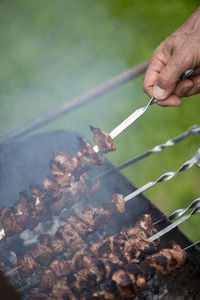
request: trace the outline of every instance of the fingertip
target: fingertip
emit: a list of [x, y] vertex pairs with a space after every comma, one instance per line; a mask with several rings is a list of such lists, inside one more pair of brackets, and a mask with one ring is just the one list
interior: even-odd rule
[[171, 95], [170, 97], [165, 100], [158, 101], [158, 103], [157, 104], [162, 107], [169, 107], [169, 106], [173, 107], [177, 107], [181, 106], [182, 103], [180, 98], [175, 95]]

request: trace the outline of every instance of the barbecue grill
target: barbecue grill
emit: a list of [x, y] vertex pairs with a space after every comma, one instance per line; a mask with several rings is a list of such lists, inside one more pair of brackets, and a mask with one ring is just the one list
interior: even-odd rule
[[[8, 136], [9, 139], [2, 138], [3, 144], [1, 145], [0, 158], [0, 183], [1, 199], [0, 208], [14, 206], [18, 199], [19, 191], [26, 189], [32, 184], [40, 184], [49, 172], [49, 163], [54, 152], [64, 152], [72, 154], [78, 152], [78, 139], [79, 133], [67, 131], [53, 131], [17, 139], [10, 139], [30, 131], [30, 126], [25, 126], [26, 128]], [[89, 181], [93, 182], [94, 178], [100, 179], [100, 188], [97, 193], [87, 197], [70, 209], [63, 209], [60, 215], [52, 220], [40, 224], [32, 230], [28, 230], [0, 241], [0, 260], [2, 268], [6, 275], [11, 270], [16, 267], [16, 257], [24, 254], [36, 243], [40, 234], [43, 233], [55, 232], [58, 227], [70, 216], [77, 212], [81, 212], [86, 207], [91, 204], [98, 207], [108, 199], [115, 193], [121, 194], [125, 196], [137, 190], [135, 186], [119, 171], [123, 167], [116, 168], [106, 159], [101, 167], [97, 166], [88, 171]], [[189, 258], [189, 262], [178, 270], [174, 271], [169, 276], [156, 275], [148, 281], [148, 287], [145, 291], [138, 294], [134, 299], [199, 299], [200, 291], [200, 287], [198, 283], [200, 278], [200, 252], [197, 247], [193, 247], [188, 250]], [[87, 237], [88, 244], [104, 238], [112, 234], [119, 233], [123, 226], [127, 227], [135, 224], [138, 219], [144, 214], [150, 214], [154, 223], [163, 220], [155, 225], [158, 231], [166, 227], [170, 222], [163, 213], [142, 194], [139, 194], [128, 201], [126, 205], [126, 213], [112, 217], [111, 221], [101, 229]], [[38, 282], [34, 275], [29, 279], [21, 279], [17, 270], [8, 276], [9, 280], [12, 284], [20, 293], [22, 299], [27, 299], [27, 297], [38, 290]], [[167, 247], [171, 241], [176, 241], [183, 249], [192, 243], [179, 229], [175, 228], [163, 236], [160, 243], [159, 248]], [[131, 163], [172, 144], [168, 143], [145, 153]], [[38, 124], [36, 121], [32, 129], [37, 128]], [[4, 299], [3, 294], [0, 289], [0, 298]], [[180, 136], [175, 142], [181, 140]]]
[[[16, 196], [20, 190], [24, 189], [32, 183], [40, 183], [48, 172], [50, 160], [53, 152], [58, 151], [73, 153], [78, 150], [77, 134], [72, 132], [62, 131], [55, 131], [31, 136], [20, 140], [10, 142], [2, 146], [0, 163], [2, 172], [1, 185], [2, 207], [9, 204], [11, 207], [17, 201]], [[138, 299], [198, 299], [200, 288], [197, 283], [200, 275], [200, 253], [198, 249], [194, 247], [189, 250], [190, 259], [188, 263], [179, 270], [166, 277], [160, 276], [155, 276], [148, 284], [148, 290], [138, 295]], [[112, 169], [112, 176], [105, 176], [100, 179], [101, 183], [101, 188], [98, 193], [80, 203], [76, 209], [80, 211], [82, 207], [92, 203], [97, 206], [110, 197], [114, 193], [119, 193], [126, 195], [137, 189], [106, 159], [103, 166], [94, 168], [88, 173], [91, 179], [101, 174], [107, 170]], [[145, 197], [142, 194], [128, 201], [125, 215], [113, 217], [110, 223], [105, 226], [104, 230], [91, 236], [92, 242], [105, 236], [119, 232], [122, 226], [134, 225], [138, 218], [146, 212], [152, 216], [154, 222], [166, 216]], [[3, 240], [0, 245], [1, 249], [1, 264], [5, 271], [14, 267], [14, 253], [21, 254], [26, 251], [31, 246], [25, 243], [26, 237], [21, 235], [8, 238], [5, 243]], [[175, 241], [183, 248], [192, 243], [179, 229], [175, 229], [162, 237], [160, 247], [167, 247], [171, 240]], [[29, 282], [21, 282], [16, 272], [9, 277], [15, 288], [23, 290], [23, 285], [27, 286]], [[165, 217], [162, 222], [156, 224], [158, 231], [170, 223]], [[25, 299], [36, 287], [24, 290], [21, 296]], [[67, 210], [61, 214], [60, 218], [61, 222], [73, 212]], [[49, 227], [53, 225], [50, 223], [41, 225], [42, 232], [48, 231]], [[39, 232], [35, 230], [29, 238], [37, 238]], [[7, 186], [12, 186], [12, 189], [7, 189]]]

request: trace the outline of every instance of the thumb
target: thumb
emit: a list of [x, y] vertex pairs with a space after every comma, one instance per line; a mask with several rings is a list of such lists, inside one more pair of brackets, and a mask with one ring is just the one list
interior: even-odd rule
[[167, 64], [158, 75], [156, 83], [154, 86], [153, 91], [153, 95], [156, 99], [163, 100], [167, 98], [168, 96], [172, 94], [175, 89], [177, 82], [179, 79], [182, 73], [187, 69], [187, 65], [179, 63], [180, 59], [176, 56], [171, 56]]

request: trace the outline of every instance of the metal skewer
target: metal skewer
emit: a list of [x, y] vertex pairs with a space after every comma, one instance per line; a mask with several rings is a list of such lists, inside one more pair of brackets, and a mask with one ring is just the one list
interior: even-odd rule
[[200, 148], [199, 148], [195, 155], [189, 160], [187, 161], [178, 168], [177, 171], [172, 172], [168, 172], [161, 175], [157, 180], [149, 182], [143, 186], [125, 197], [125, 201], [128, 201], [145, 191], [150, 188], [156, 184], [160, 182], [167, 181], [171, 179], [179, 173], [190, 168], [196, 164], [200, 158]]
[[[160, 152], [166, 148], [171, 147], [183, 140], [192, 135], [199, 135], [200, 133], [200, 125], [193, 125], [185, 132], [165, 142], [165, 143], [154, 146], [152, 149], [148, 150], [141, 154], [121, 164], [116, 167], [118, 170], [122, 170], [122, 169], [131, 165], [147, 157], [153, 153], [155, 153]], [[96, 180], [107, 175], [112, 172], [116, 170], [114, 169], [110, 169], [99, 175], [94, 178], [94, 180]]]
[[[128, 117], [115, 128], [111, 131], [109, 135], [113, 139], [117, 136], [134, 122], [146, 111], [149, 107], [150, 106], [158, 102], [158, 100], [153, 97], [149, 100], [149, 101], [147, 105], [136, 110]], [[188, 70], [183, 73], [180, 77], [178, 81], [180, 81], [183, 79], [187, 78], [194, 72], [197, 67], [195, 67], [193, 68]], [[96, 144], [93, 148], [95, 152], [98, 152], [99, 150], [97, 145]]]
[[183, 249], [183, 251], [185, 251], [196, 245], [200, 243], [200, 239], [199, 241], [195, 242]]
[[[150, 106], [158, 102], [154, 97], [152, 97], [146, 106], [140, 108], [135, 111], [121, 123], [113, 130], [108, 134], [111, 136], [112, 140], [113, 139], [117, 136], [128, 127], [142, 115], [148, 108]], [[95, 152], [99, 152], [98, 146], [96, 144], [93, 148], [93, 149]]]
[[167, 218], [170, 220], [173, 220], [178, 218], [184, 214], [189, 210], [194, 207], [199, 203], [200, 205], [200, 198], [198, 198], [194, 200], [187, 206], [189, 207], [185, 208], [178, 209], [173, 212], [167, 217], [165, 217], [153, 223], [153, 225], [155, 225], [159, 223]]
[[9, 270], [4, 273], [6, 275], [4, 276], [8, 276], [7, 277], [11, 275], [20, 269], [22, 266], [17, 266]]
[[173, 223], [169, 225], [149, 238], [148, 241], [151, 242], [152, 242], [157, 239], [161, 237], [179, 225], [191, 217], [192, 215], [200, 213], [200, 204], [198, 203], [197, 203], [191, 213], [185, 215]]

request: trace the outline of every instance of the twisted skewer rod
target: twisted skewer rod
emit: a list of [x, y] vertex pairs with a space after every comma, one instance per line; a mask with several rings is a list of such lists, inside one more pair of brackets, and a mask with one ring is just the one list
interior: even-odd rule
[[[182, 208], [178, 209], [173, 212], [167, 217], [170, 220], [174, 220], [178, 218], [187, 212], [187, 211], [196, 206], [196, 204], [200, 204], [200, 198], [198, 198], [196, 199], [189, 204], [187, 208]], [[159, 220], [155, 222], [154, 221], [154, 225], [155, 225], [166, 219], [166, 218], [163, 218]]]
[[152, 242], [157, 239], [161, 237], [179, 225], [190, 218], [192, 215], [199, 214], [200, 212], [200, 204], [198, 203], [196, 203], [195, 208], [190, 213], [185, 215], [173, 223], [169, 225], [149, 238], [148, 241], [151, 242]]
[[[190, 136], [193, 135], [193, 136], [200, 135], [200, 125], [193, 125], [185, 132], [173, 138], [168, 140], [164, 143], [154, 146], [152, 149], [148, 150], [141, 154], [121, 164], [116, 167], [119, 170], [121, 170], [145, 158], [149, 156], [154, 153], [160, 152], [166, 148], [171, 147], [184, 140]], [[110, 169], [101, 174], [94, 178], [96, 179], [94, 180], [99, 179], [109, 174], [114, 171], [116, 170], [114, 169]]]
[[200, 148], [199, 148], [195, 155], [189, 160], [187, 161], [179, 167], [176, 171], [168, 172], [165, 173], [160, 176], [157, 180], [149, 182], [143, 186], [125, 197], [125, 201], [128, 201], [145, 191], [153, 186], [158, 183], [170, 180], [171, 179], [179, 173], [186, 170], [190, 168], [196, 164], [200, 158]]

